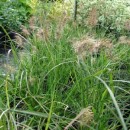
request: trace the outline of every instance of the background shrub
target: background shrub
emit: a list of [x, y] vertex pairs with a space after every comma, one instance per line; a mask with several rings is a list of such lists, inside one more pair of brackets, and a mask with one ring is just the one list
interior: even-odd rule
[[0, 2], [0, 7], [1, 5], [0, 12], [0, 24], [5, 27], [13, 30], [20, 30], [20, 25], [25, 23], [31, 14], [32, 15], [34, 13], [36, 6], [37, 3], [35, 2], [38, 0], [27, 0], [29, 1], [21, 0], [15, 0], [7, 1], [7, 0], [3, 2]]
[[[113, 0], [102, 1], [102, 0], [99, 1], [95, 0], [91, 1], [81, 0], [78, 3], [78, 14], [77, 18], [79, 23], [82, 25], [92, 27], [99, 27], [106, 30], [107, 34], [108, 32], [112, 32], [122, 34], [127, 33], [130, 29], [130, 27], [128, 30], [128, 26], [126, 26], [130, 23], [129, 19], [130, 15], [130, 3], [127, 1]], [[129, 23], [128, 22], [129, 20]]]

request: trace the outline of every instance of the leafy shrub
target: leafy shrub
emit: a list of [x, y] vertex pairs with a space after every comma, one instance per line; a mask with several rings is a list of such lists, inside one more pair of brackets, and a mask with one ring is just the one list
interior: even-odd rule
[[38, 0], [29, 0], [27, 1], [23, 0], [14, 0], [10, 1], [0, 2], [0, 7], [1, 5], [0, 12], [0, 24], [5, 27], [11, 29], [18, 30], [20, 29], [20, 25], [25, 23], [30, 15], [34, 13], [35, 9], [33, 8], [36, 8], [36, 1]]
[[24, 6], [28, 7], [27, 11], [31, 14], [35, 13], [37, 8], [36, 8], [39, 3], [38, 0], [18, 0], [19, 2], [23, 4], [23, 6]]
[[61, 15], [66, 14], [67, 16], [71, 16], [72, 10], [72, 3], [70, 1], [62, 3], [58, 1], [56, 1], [53, 5], [51, 9], [49, 16], [50, 14], [50, 16], [55, 18]]
[[[73, 8], [73, 4], [72, 0], [66, 1], [66, 0], [64, 1], [60, 0], [56, 0], [53, 2], [49, 0], [45, 0], [45, 4], [40, 4], [42, 5], [41, 9], [45, 11], [43, 11], [45, 15], [45, 17], [47, 17], [51, 20], [57, 20], [57, 18], [59, 22], [59, 18], [63, 17], [65, 15], [70, 18], [72, 16]], [[38, 10], [38, 11], [42, 12], [39, 10]]]
[[130, 16], [130, 3], [128, 1], [122, 0], [123, 1], [117, 0], [113, 0], [99, 1], [95, 0], [91, 1], [81, 0], [78, 3], [78, 14], [77, 18], [79, 23], [82, 25], [93, 27], [97, 26], [104, 29], [109, 32], [110, 30], [110, 32], [112, 31], [120, 33], [123, 32], [127, 30], [128, 32], [128, 29], [126, 29], [125, 25], [128, 20]]

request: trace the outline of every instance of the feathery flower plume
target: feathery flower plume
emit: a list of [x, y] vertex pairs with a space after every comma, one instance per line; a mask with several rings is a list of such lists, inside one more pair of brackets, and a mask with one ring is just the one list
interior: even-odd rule
[[80, 113], [64, 128], [64, 130], [68, 130], [74, 123], [74, 122], [78, 122], [82, 125], [90, 125], [94, 118], [94, 115], [92, 111], [90, 105], [89, 107], [82, 109]]
[[90, 25], [91, 27], [95, 27], [97, 25], [98, 19], [98, 12], [96, 7], [93, 7], [90, 11], [88, 15], [87, 21], [89, 26]]

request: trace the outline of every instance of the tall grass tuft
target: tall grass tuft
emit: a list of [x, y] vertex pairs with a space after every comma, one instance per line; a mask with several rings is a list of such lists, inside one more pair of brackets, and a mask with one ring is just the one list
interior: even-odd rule
[[[17, 68], [15, 72], [8, 73], [7, 75], [0, 75], [0, 89], [1, 87], [0, 96], [0, 128], [4, 130], [8, 129], [12, 129], [20, 130], [18, 129], [56, 130], [70, 129], [79, 130], [109, 130], [122, 129], [126, 130], [130, 127], [129, 122], [129, 91], [129, 68], [130, 68], [128, 55], [130, 54], [129, 44], [122, 44], [114, 40], [103, 37], [97, 33], [92, 35], [89, 29], [77, 25], [75, 26], [71, 20], [65, 15], [58, 22], [49, 16], [50, 11], [46, 12], [40, 8], [42, 11], [41, 15], [32, 17], [29, 22], [29, 26], [25, 28], [28, 33], [24, 39], [25, 44], [24, 49], [19, 52], [12, 48], [13, 53], [17, 64]], [[90, 23], [96, 26], [97, 23], [94, 21]], [[96, 8], [91, 11], [96, 13]], [[13, 73], [13, 78], [10, 77]], [[25, 35], [25, 30], [23, 32]]]

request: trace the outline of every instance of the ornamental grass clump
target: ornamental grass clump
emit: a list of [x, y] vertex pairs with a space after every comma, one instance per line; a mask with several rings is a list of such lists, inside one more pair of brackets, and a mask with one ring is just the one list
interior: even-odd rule
[[101, 52], [99, 51], [102, 50], [104, 47], [108, 55], [112, 53], [109, 52], [112, 50], [113, 46], [112, 41], [111, 43], [110, 39], [102, 39], [104, 38], [100, 39], [97, 39], [92, 36], [89, 36], [88, 34], [86, 35], [81, 38], [79, 39], [81, 40], [76, 40], [72, 41], [72, 46], [74, 50], [78, 57], [78, 59], [86, 59], [87, 56], [92, 55], [96, 55]]

